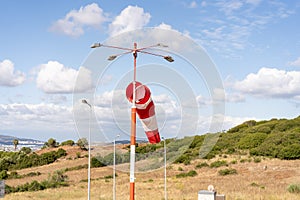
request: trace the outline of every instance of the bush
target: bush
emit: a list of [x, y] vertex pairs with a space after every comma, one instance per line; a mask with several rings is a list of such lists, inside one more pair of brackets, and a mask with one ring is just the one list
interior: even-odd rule
[[300, 158], [300, 144], [292, 144], [290, 145], [285, 147], [281, 149], [278, 155], [278, 158], [283, 159], [291, 160], [298, 159]]
[[190, 171], [186, 173], [181, 173], [176, 175], [176, 178], [180, 178], [191, 177], [197, 176], [197, 172], [193, 170]]
[[68, 140], [63, 142], [59, 145], [62, 146], [72, 146], [76, 143], [72, 140]]
[[259, 133], [259, 132], [257, 133], [249, 134], [241, 139], [237, 144], [240, 149], [251, 149], [256, 147], [263, 143], [263, 142], [267, 136], [267, 134], [265, 133]]
[[61, 148], [60, 147], [56, 153], [57, 158], [59, 158], [67, 155], [66, 150], [65, 150]]
[[0, 180], [3, 180], [8, 178], [8, 175], [7, 170], [2, 170], [0, 173]]
[[26, 183], [22, 185], [19, 185], [15, 187], [12, 187], [8, 185], [5, 185], [5, 193], [7, 194], [17, 192], [34, 191], [43, 190], [49, 188], [55, 188], [63, 186], [68, 186], [67, 182], [66, 182], [68, 177], [61, 172], [63, 171], [55, 171], [51, 177], [50, 173], [48, 179], [41, 182], [39, 182], [35, 180], [30, 183]]
[[182, 167], [178, 167], [178, 171], [183, 171], [183, 168]]
[[94, 168], [107, 166], [101, 162], [98, 158], [93, 157], [91, 160], [91, 167]]
[[288, 186], [288, 189], [287, 187], [288, 192], [293, 193], [300, 193], [300, 184], [292, 184]]
[[50, 138], [47, 143], [48, 144], [45, 143], [46, 146], [53, 148], [58, 146], [58, 144], [55, 139], [51, 138]]
[[25, 152], [23, 153], [28, 154], [32, 152], [31, 148], [27, 147], [22, 147], [20, 151], [21, 152]]
[[176, 163], [184, 163], [185, 165], [190, 164], [191, 159], [189, 155], [185, 154], [182, 155], [173, 162]]
[[228, 168], [226, 169], [225, 169], [218, 171], [218, 174], [222, 176], [228, 175], [237, 174], [237, 170], [235, 169]]
[[232, 164], [237, 164], [237, 160], [233, 160], [229, 163]]
[[208, 167], [209, 165], [205, 162], [201, 162], [203, 163], [200, 163], [196, 165], [196, 169], [203, 168], [204, 167]]
[[228, 166], [228, 165], [227, 161], [221, 160], [222, 161], [217, 161], [213, 162], [210, 164], [210, 168], [217, 168], [223, 166]]

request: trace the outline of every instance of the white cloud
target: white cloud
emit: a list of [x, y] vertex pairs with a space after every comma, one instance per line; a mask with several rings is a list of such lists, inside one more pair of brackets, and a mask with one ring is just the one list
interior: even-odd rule
[[[87, 90], [92, 87], [92, 81], [91, 72], [83, 67], [81, 67], [80, 73], [74, 69], [66, 67], [62, 64], [56, 61], [50, 61], [46, 64], [42, 64], [38, 73], [36, 83], [37, 83], [37, 87], [47, 93], [63, 93], [82, 92]], [[80, 81], [76, 81], [78, 76], [80, 74]], [[76, 82], [76, 88], [75, 87]]]
[[167, 30], [175, 31], [176, 32], [180, 34], [184, 34], [183, 35], [190, 38], [190, 34], [189, 32], [185, 30], [186, 31], [181, 32], [175, 29], [173, 29], [171, 25], [167, 24], [166, 25], [163, 21], [161, 24], [155, 27], [156, 28]]
[[172, 30], [172, 29], [171, 25], [165, 24], [166, 23], [161, 23], [161, 24], [156, 27], [158, 28], [168, 30]]
[[289, 65], [294, 66], [300, 66], [300, 57], [299, 57], [294, 61], [289, 62]]
[[111, 36], [117, 35], [117, 34], [125, 32], [143, 28], [146, 24], [147, 25], [150, 20], [151, 16], [149, 13], [144, 12], [144, 9], [137, 6], [129, 6], [123, 10], [122, 11], [114, 20], [109, 26], [109, 32]]
[[7, 60], [0, 62], [0, 86], [9, 86], [11, 87], [16, 86], [22, 84], [25, 80], [25, 75], [24, 73], [19, 71], [15, 71], [14, 67], [14, 63], [10, 62], [12, 61], [5, 59]]
[[270, 97], [287, 98], [296, 97], [300, 92], [300, 71], [289, 71], [281, 70], [273, 68], [261, 68], [256, 74], [252, 73], [247, 75], [245, 79], [240, 81], [235, 82], [233, 88], [245, 94], [248, 94], [256, 96], [265, 97]]
[[92, 3], [92, 4], [87, 5], [84, 7], [82, 7], [78, 10], [73, 10], [66, 14], [66, 16], [62, 19], [57, 20], [50, 28], [51, 31], [63, 34], [74, 37], [77, 37], [83, 34], [84, 34], [84, 28], [89, 27], [97, 28], [101, 27], [102, 23], [106, 21], [107, 21], [107, 17], [104, 15], [106, 15], [103, 11], [96, 3]]
[[5, 114], [0, 115], [0, 126], [6, 129], [12, 128], [15, 130], [23, 129], [30, 130], [30, 129], [45, 130], [45, 127], [49, 127], [47, 129], [57, 128], [64, 129], [68, 129], [69, 125], [73, 124], [72, 115], [72, 109], [64, 106], [60, 106], [52, 104], [43, 104], [45, 103], [37, 104], [28, 104], [14, 103], [12, 104], [5, 104], [7, 105], [0, 104], [0, 110], [5, 111]]
[[[272, 1], [265, 2], [261, 5], [262, 0], [245, 0], [247, 1], [232, 0], [226, 1], [223, 0], [211, 2], [204, 4], [210, 9], [214, 10], [214, 12], [203, 12], [202, 21], [197, 23], [200, 28], [196, 36], [201, 44], [215, 51], [228, 57], [240, 57], [235, 51], [240, 50], [252, 45], [249, 41], [249, 37], [252, 33], [262, 29], [269, 23], [275, 23], [285, 17], [291, 16], [294, 12], [288, 9], [285, 3], [276, 3]], [[257, 11], [261, 6], [266, 7], [268, 12], [264, 13], [258, 12]], [[211, 14], [209, 13], [220, 13], [218, 14]]]
[[196, 1], [192, 1], [189, 5], [188, 7], [191, 8], [196, 8], [197, 6], [197, 2]]

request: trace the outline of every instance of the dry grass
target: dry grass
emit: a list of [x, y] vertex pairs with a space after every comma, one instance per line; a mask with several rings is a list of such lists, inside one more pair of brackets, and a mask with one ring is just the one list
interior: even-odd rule
[[[222, 176], [218, 175], [218, 171], [227, 167], [213, 168], [205, 167], [197, 170], [195, 167], [199, 162], [206, 162], [210, 163], [216, 160], [226, 160], [229, 162], [234, 159], [239, 160], [239, 157], [217, 158], [211, 161], [203, 160], [196, 160], [190, 165], [174, 165], [168, 166], [167, 176], [168, 192], [168, 199], [197, 199], [198, 191], [207, 189], [208, 185], [213, 184], [219, 194], [226, 194], [226, 200], [292, 200], [299, 199], [299, 195], [287, 192], [288, 185], [294, 183], [300, 183], [300, 160], [288, 161], [284, 161], [273, 159], [272, 160], [266, 159], [258, 163], [250, 162], [240, 163], [229, 165], [233, 168], [237, 170], [238, 174], [234, 175]], [[58, 199], [87, 199], [87, 183], [80, 180], [87, 180], [87, 169], [66, 172], [72, 184], [66, 188], [51, 189], [35, 192], [29, 192], [10, 194], [5, 196], [6, 200], [19, 199], [25, 200]], [[159, 170], [136, 174], [136, 199], [150, 200], [157, 199], [164, 199], [164, 173], [163, 168]], [[112, 174], [112, 169], [109, 167], [92, 169], [91, 178], [91, 199], [112, 199], [112, 179], [105, 179], [104, 177]], [[27, 173], [31, 171], [38, 171], [42, 173], [41, 176], [15, 180], [7, 180], [6, 184], [13, 186], [34, 180], [41, 180], [45, 178], [48, 173], [56, 170], [79, 165], [83, 165], [87, 162], [86, 158], [72, 160], [62, 160], [47, 166], [21, 170], [17, 173]], [[127, 172], [117, 171], [117, 199], [129, 199], [129, 175]], [[185, 173], [191, 170], [196, 170], [198, 175], [194, 177], [182, 178], [176, 178], [175, 175], [183, 172], [178, 170], [180, 166]], [[263, 166], [267, 166], [266, 171]]]

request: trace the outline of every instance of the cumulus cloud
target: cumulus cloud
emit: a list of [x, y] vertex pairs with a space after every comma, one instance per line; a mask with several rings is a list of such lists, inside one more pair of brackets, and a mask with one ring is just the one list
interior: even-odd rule
[[233, 86], [235, 89], [243, 93], [261, 97], [267, 97], [288, 98], [292, 98], [298, 96], [300, 92], [300, 71], [289, 71], [281, 70], [274, 68], [261, 68], [256, 74], [254, 73], [248, 74], [245, 79], [240, 81], [236, 81]]
[[299, 57], [294, 61], [289, 62], [289, 65], [294, 66], [295, 66], [299, 67], [300, 65], [300, 57]]
[[92, 4], [87, 5], [84, 7], [82, 7], [78, 10], [73, 10], [66, 14], [66, 16], [62, 19], [60, 19], [53, 23], [54, 24], [50, 27], [50, 31], [74, 37], [77, 37], [83, 34], [84, 34], [85, 28], [94, 27], [92, 28], [97, 28], [101, 27], [102, 23], [103, 23], [108, 20], [105, 13], [103, 11], [96, 3], [92, 3]]
[[11, 63], [13, 62], [7, 59], [1, 62], [0, 63], [0, 86], [8, 86], [13, 87], [21, 84], [26, 80], [25, 75], [23, 72], [17, 71], [14, 68], [14, 63]]
[[51, 104], [46, 104], [42, 103], [38, 104], [30, 104], [14, 103], [12, 104], [5, 104], [7, 105], [0, 104], [0, 110], [5, 111], [5, 113], [0, 116], [0, 124], [3, 129], [9, 129], [11, 126], [15, 129], [26, 129], [28, 130], [36, 128], [40, 130], [45, 129], [45, 127], [49, 127], [48, 129], [60, 127], [60, 128], [65, 129], [70, 126], [67, 125], [73, 124], [72, 117], [72, 109], [68, 107]]
[[127, 31], [131, 31], [136, 29], [140, 29], [147, 25], [150, 20], [151, 16], [149, 13], [144, 12], [144, 9], [137, 6], [129, 6], [123, 10], [114, 20], [109, 26], [109, 32], [111, 36], [113, 36]]
[[[38, 73], [36, 82], [38, 88], [42, 90], [46, 93], [63, 93], [82, 92], [87, 90], [92, 87], [92, 81], [91, 72], [82, 66], [80, 72], [76, 70], [71, 68], [66, 67], [62, 64], [56, 61], [50, 61], [47, 63], [41, 65]], [[76, 81], [79, 76], [81, 81]], [[76, 87], [74, 86], [76, 82]]]

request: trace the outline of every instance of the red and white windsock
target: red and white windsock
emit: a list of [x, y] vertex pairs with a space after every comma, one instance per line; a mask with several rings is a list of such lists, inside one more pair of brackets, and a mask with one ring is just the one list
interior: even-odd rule
[[[136, 110], [143, 127], [146, 134], [150, 143], [154, 144], [160, 142], [160, 136], [159, 134], [157, 122], [155, 114], [155, 107], [153, 102], [151, 98], [151, 94], [150, 89], [146, 86], [139, 82], [136, 82], [136, 105]], [[133, 99], [133, 83], [131, 83], [127, 86], [126, 91], [126, 96], [128, 100], [132, 103]]]

